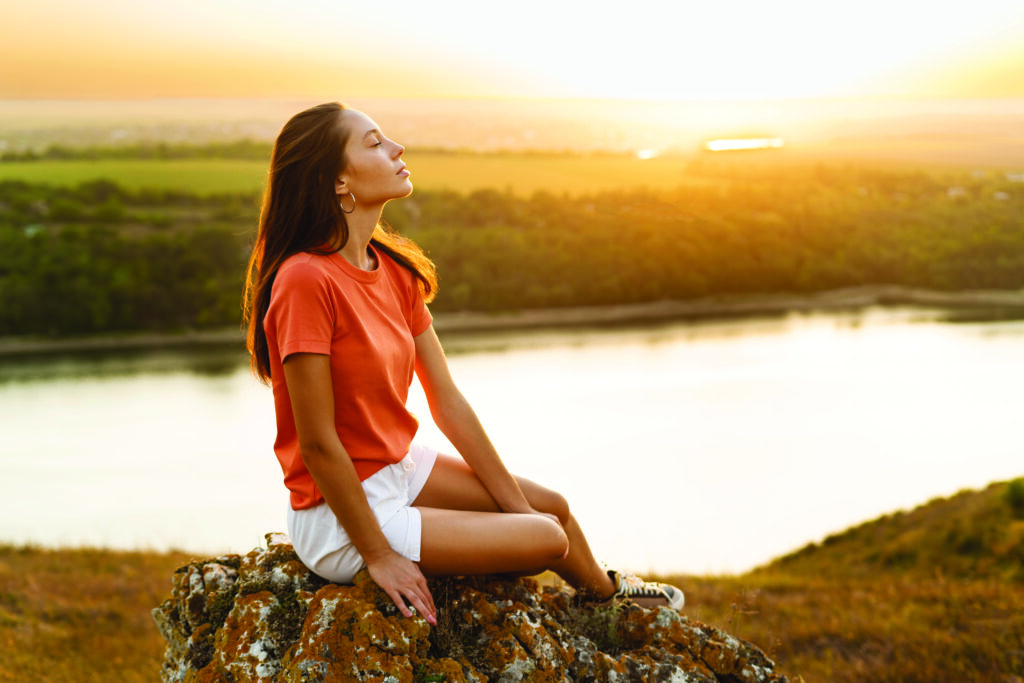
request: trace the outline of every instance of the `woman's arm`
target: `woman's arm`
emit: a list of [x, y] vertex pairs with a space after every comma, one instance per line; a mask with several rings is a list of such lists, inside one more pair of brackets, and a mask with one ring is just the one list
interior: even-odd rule
[[366, 564], [372, 578], [386, 592], [405, 615], [410, 616], [405, 599], [431, 623], [436, 623], [436, 610], [424, 577], [415, 564], [392, 549], [381, 531], [379, 524], [370, 507], [355, 469], [337, 434], [334, 423], [334, 407], [329, 355], [296, 353], [285, 359], [284, 370], [303, 461], [330, 508], [339, 520]]
[[527, 500], [514, 477], [508, 472], [471, 406], [454, 383], [441, 345], [432, 326], [415, 338], [416, 360], [416, 372], [426, 396], [434, 422], [473, 470], [503, 511], [521, 513], [536, 513]]

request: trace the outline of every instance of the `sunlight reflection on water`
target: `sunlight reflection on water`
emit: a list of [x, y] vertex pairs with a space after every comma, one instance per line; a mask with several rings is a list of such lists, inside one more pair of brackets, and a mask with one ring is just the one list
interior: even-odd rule
[[[859, 314], [801, 315], [764, 319], [677, 324], [625, 329], [533, 331], [444, 335], [453, 373], [512, 470], [566, 493], [597, 554], [611, 565], [644, 571], [739, 572], [854, 523], [959, 490], [1023, 474], [1018, 392], [1024, 381], [1024, 322], [946, 324], [937, 311], [874, 309]], [[202, 553], [243, 552], [260, 543], [263, 532], [283, 529], [285, 497], [271, 449], [274, 433], [271, 393], [250, 377], [241, 357], [229, 352], [225, 361], [190, 361], [200, 372], [187, 371], [181, 354], [138, 354], [136, 373], [118, 374], [109, 360], [64, 361], [68, 372], [31, 377], [31, 364], [20, 363], [22, 378], [0, 382], [0, 413], [5, 417], [0, 452], [0, 541], [155, 548], [180, 547]], [[415, 387], [410, 403], [423, 422], [419, 440], [443, 446], [447, 443], [429, 421], [423, 394]], [[5, 360], [0, 376], [12, 376]]]

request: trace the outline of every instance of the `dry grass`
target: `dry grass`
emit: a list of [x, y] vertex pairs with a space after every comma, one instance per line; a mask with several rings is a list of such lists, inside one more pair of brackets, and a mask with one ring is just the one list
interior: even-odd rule
[[169, 596], [171, 576], [174, 569], [191, 559], [187, 554], [124, 552], [88, 549], [74, 550], [47, 550], [0, 546], [0, 681], [54, 683], [80, 683], [117, 681], [147, 683], [157, 680], [164, 647], [149, 611]]
[[674, 578], [688, 589], [689, 616], [713, 624], [760, 646], [792, 680], [851, 682], [1020, 682], [1024, 666], [1024, 584], [994, 580], [946, 579], [939, 576], [926, 580], [884, 573], [869, 579], [797, 578], [784, 574], [768, 573], [726, 578]]
[[[1024, 481], [1019, 480], [929, 503], [909, 513], [891, 515], [857, 527], [751, 573], [736, 577], [669, 577], [687, 591], [687, 616], [716, 626], [761, 647], [793, 681], [936, 683], [953, 682], [1024, 683], [1024, 581], [1018, 567], [1024, 544], [1019, 528], [1024, 514]], [[76, 682], [156, 680], [164, 647], [149, 611], [169, 596], [172, 571], [192, 559], [184, 553], [134, 553], [98, 550], [48, 550], [0, 546], [0, 681]]]
[[[806, 578], [768, 571], [737, 577], [671, 578], [688, 591], [687, 614], [761, 646], [793, 680], [843, 682], [859, 681], [941, 683], [945, 681], [1021, 682], [1024, 658], [1024, 584], [1004, 580], [920, 578], [885, 573], [870, 579]], [[185, 554], [127, 553], [98, 550], [47, 550], [0, 547], [0, 681], [80, 682], [105, 681], [156, 681], [164, 646], [148, 611], [169, 596], [172, 570], [192, 559]]]
[[892, 514], [863, 524], [780, 559], [764, 569], [736, 578], [675, 579], [688, 589], [691, 616], [723, 628], [762, 647], [793, 679], [842, 683], [857, 681], [941, 683], [947, 681], [1024, 683], [1024, 533], [1024, 479], [993, 484], [981, 491], [963, 491], [949, 498], [933, 500], [911, 511]]

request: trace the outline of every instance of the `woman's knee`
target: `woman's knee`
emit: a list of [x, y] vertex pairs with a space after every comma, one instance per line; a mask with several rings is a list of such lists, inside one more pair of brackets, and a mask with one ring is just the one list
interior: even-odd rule
[[569, 540], [563, 528], [549, 518], [537, 517], [536, 521], [537, 527], [534, 535], [537, 551], [542, 556], [538, 558], [545, 567], [566, 557], [569, 547]]
[[561, 494], [555, 491], [538, 486], [531, 504], [539, 511], [555, 515], [563, 527], [568, 524], [571, 516], [570, 506], [566, 498]]

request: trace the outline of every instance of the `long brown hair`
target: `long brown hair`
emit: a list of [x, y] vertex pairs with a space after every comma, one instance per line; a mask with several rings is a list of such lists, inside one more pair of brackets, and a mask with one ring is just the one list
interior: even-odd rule
[[[334, 182], [348, 164], [344, 151], [350, 132], [341, 122], [344, 106], [338, 103], [327, 103], [310, 108], [295, 115], [284, 125], [274, 144], [261, 210], [257, 236], [248, 264], [243, 300], [243, 324], [247, 325], [247, 347], [251, 355], [251, 366], [262, 382], [270, 380], [269, 348], [262, 324], [269, 306], [273, 283], [279, 267], [288, 257], [301, 252], [326, 254], [345, 245], [349, 237], [348, 226], [337, 199]], [[413, 273], [426, 301], [432, 301], [437, 289], [435, 266], [414, 242], [383, 225], [378, 225], [370, 239], [373, 245]]]

